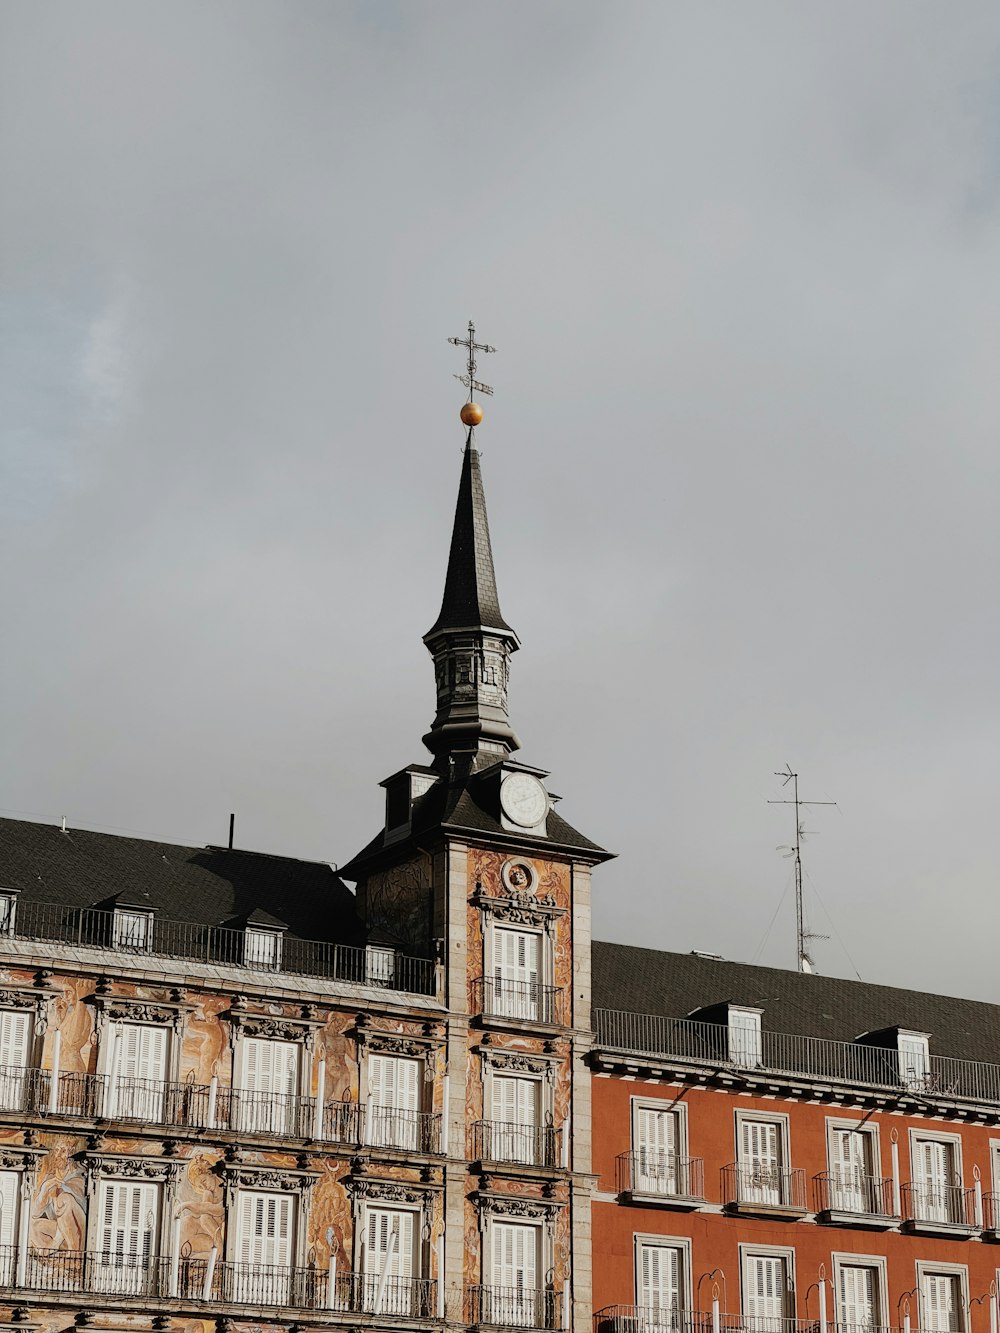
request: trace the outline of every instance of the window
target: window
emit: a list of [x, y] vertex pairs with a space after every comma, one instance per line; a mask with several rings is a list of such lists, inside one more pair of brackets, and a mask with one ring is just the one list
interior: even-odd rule
[[729, 1053], [731, 1061], [740, 1067], [749, 1068], [759, 1067], [762, 1063], [761, 1010], [729, 1006], [728, 1015]]
[[949, 1139], [915, 1137], [911, 1139], [912, 1180], [911, 1187], [911, 1207], [914, 1220], [941, 1223], [966, 1223], [964, 1192], [961, 1185], [957, 1141]]
[[249, 967], [257, 967], [267, 969], [276, 969], [280, 966], [282, 938], [277, 931], [247, 926], [244, 933], [244, 964]]
[[490, 1239], [491, 1283], [484, 1291], [481, 1322], [508, 1326], [536, 1328], [545, 1326], [544, 1292], [539, 1291], [540, 1253], [540, 1228], [527, 1223], [493, 1220]]
[[417, 1232], [414, 1211], [369, 1205], [366, 1210], [363, 1278], [361, 1303], [364, 1310], [375, 1313], [407, 1316], [421, 1313], [415, 1298], [416, 1290], [413, 1281], [415, 1266], [415, 1248]]
[[531, 1164], [546, 1164], [539, 1128], [540, 1079], [497, 1072], [492, 1075], [491, 1108], [488, 1155], [492, 1161]]
[[250, 1133], [297, 1136], [302, 1129], [299, 1123], [301, 1104], [298, 1094], [300, 1077], [300, 1047], [297, 1043], [245, 1036], [240, 1043], [238, 1062], [238, 1087], [233, 1091], [235, 1127]]
[[12, 935], [14, 931], [17, 898], [15, 893], [0, 891], [0, 934]]
[[156, 1239], [160, 1208], [160, 1187], [157, 1183], [110, 1180], [103, 1180], [99, 1182], [96, 1222], [91, 1238], [93, 1279], [96, 1291], [120, 1294], [154, 1293], [156, 1289]]
[[662, 1104], [634, 1101], [632, 1116], [633, 1168], [631, 1188], [638, 1193], [672, 1196], [689, 1194], [691, 1190], [682, 1156], [683, 1122], [679, 1109]]
[[920, 1323], [922, 1333], [965, 1333], [965, 1291], [964, 1270], [955, 1269], [945, 1270], [918, 1265], [920, 1279], [919, 1288], [921, 1310]]
[[737, 1202], [770, 1206], [781, 1206], [789, 1201], [785, 1169], [785, 1136], [788, 1124], [785, 1120], [756, 1119], [738, 1116], [738, 1159]]
[[884, 1270], [881, 1262], [866, 1262], [853, 1256], [843, 1262], [835, 1259], [835, 1292], [837, 1328], [845, 1333], [863, 1333], [884, 1326], [886, 1321], [883, 1315]]
[[368, 1094], [366, 1113], [366, 1142], [378, 1146], [393, 1147], [416, 1151], [422, 1149], [420, 1108], [421, 1062], [415, 1059], [372, 1052], [367, 1058]]
[[112, 946], [116, 949], [132, 952], [148, 952], [151, 946], [152, 936], [152, 914], [144, 910], [132, 910], [115, 908], [113, 916]]
[[395, 965], [395, 950], [389, 947], [368, 945], [365, 950], [366, 972], [366, 982], [371, 985], [391, 987], [394, 981]]
[[259, 1191], [239, 1191], [237, 1195], [235, 1241], [232, 1247], [234, 1262], [227, 1275], [228, 1290], [223, 1293], [224, 1299], [246, 1303], [285, 1305], [290, 1301], [294, 1238], [295, 1198], [289, 1194]]
[[900, 1080], [903, 1086], [912, 1090], [927, 1090], [930, 1085], [930, 1070], [929, 1037], [925, 1034], [901, 1031], [897, 1034]]
[[829, 1176], [823, 1206], [830, 1211], [861, 1215], [882, 1213], [884, 1209], [879, 1172], [875, 1168], [877, 1142], [871, 1129], [836, 1123], [828, 1123], [828, 1146]]
[[34, 1014], [24, 1010], [0, 1010], [0, 1110], [18, 1110], [24, 1106], [27, 1089], [27, 1071]]
[[743, 1254], [743, 1270], [742, 1299], [744, 1315], [753, 1320], [754, 1333], [781, 1333], [784, 1319], [789, 1316], [792, 1308], [791, 1293], [791, 1261], [789, 1255], [783, 1253], [748, 1251]]
[[686, 1270], [686, 1246], [637, 1236], [635, 1252], [637, 1305], [642, 1309], [643, 1324], [652, 1324], [657, 1329], [681, 1329], [685, 1326], [681, 1315], [685, 1308]]
[[22, 1177], [19, 1171], [5, 1170], [0, 1172], [0, 1284], [6, 1287], [13, 1286], [17, 1280], [18, 1268], [20, 1193]]
[[106, 1039], [108, 1055], [105, 1070], [105, 1097], [103, 1113], [106, 1117], [157, 1123], [162, 1121], [166, 1078], [168, 1029], [158, 1026], [116, 1022], [107, 1024]]
[[494, 927], [492, 942], [493, 963], [492, 972], [492, 1013], [499, 1016], [531, 1020], [550, 1019], [542, 1004], [541, 977], [541, 938], [539, 933]]

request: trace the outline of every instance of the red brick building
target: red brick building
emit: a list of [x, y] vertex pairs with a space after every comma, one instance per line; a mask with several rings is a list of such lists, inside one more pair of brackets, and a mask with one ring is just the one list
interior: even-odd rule
[[649, 1329], [740, 1328], [756, 1333], [896, 1328], [927, 1333], [997, 1333], [1000, 1242], [1000, 1008], [991, 1005], [690, 955], [594, 943], [593, 1168], [596, 1178], [593, 1215], [595, 1325], [598, 1333], [647, 1333]]

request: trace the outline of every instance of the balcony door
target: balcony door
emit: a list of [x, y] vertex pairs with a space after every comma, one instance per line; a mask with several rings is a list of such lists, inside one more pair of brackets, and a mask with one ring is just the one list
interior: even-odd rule
[[236, 1302], [272, 1305], [287, 1305], [291, 1302], [292, 1270], [294, 1235], [294, 1197], [288, 1194], [240, 1190], [237, 1197], [237, 1231], [234, 1251], [235, 1263], [229, 1266], [222, 1298]]
[[376, 1146], [393, 1147], [414, 1151], [421, 1148], [419, 1104], [421, 1062], [415, 1059], [372, 1053], [368, 1059], [368, 1099], [365, 1132], [365, 1142]]
[[953, 1202], [954, 1194], [954, 1147], [949, 1141], [927, 1139], [915, 1141], [913, 1149], [915, 1162], [916, 1210], [920, 1219], [935, 1222], [947, 1222], [959, 1219]]
[[491, 1285], [484, 1291], [482, 1322], [519, 1327], [538, 1328], [544, 1326], [544, 1310], [540, 1308], [540, 1296], [538, 1290], [539, 1248], [539, 1228], [533, 1225], [495, 1220], [492, 1225]]
[[5, 1288], [14, 1286], [17, 1276], [18, 1224], [22, 1175], [19, 1171], [0, 1171], [0, 1282]]
[[953, 1273], [928, 1273], [922, 1274], [921, 1287], [922, 1306], [921, 1327], [924, 1333], [962, 1333], [964, 1326], [964, 1310], [961, 1281], [958, 1275]]
[[18, 1110], [24, 1107], [27, 1088], [27, 1071], [31, 1030], [34, 1016], [25, 1011], [3, 1009], [0, 1013], [0, 1110]]
[[536, 1020], [547, 1017], [542, 1009], [540, 988], [541, 938], [537, 933], [496, 927], [493, 932], [493, 1012], [499, 1016], [530, 1020]]
[[492, 1078], [492, 1120], [490, 1128], [491, 1141], [489, 1154], [492, 1160], [525, 1164], [542, 1163], [538, 1147], [539, 1132], [538, 1119], [539, 1083], [537, 1079], [495, 1073]]
[[364, 1311], [379, 1314], [407, 1316], [421, 1313], [414, 1298], [414, 1276], [415, 1214], [408, 1210], [369, 1206], [366, 1219], [361, 1307]]
[[677, 1160], [678, 1151], [677, 1116], [673, 1110], [640, 1105], [634, 1108], [635, 1151], [635, 1174], [632, 1188], [637, 1192], [661, 1195], [676, 1195], [678, 1191]]
[[100, 1182], [98, 1200], [98, 1224], [91, 1255], [93, 1287], [98, 1292], [128, 1295], [157, 1294], [157, 1263], [155, 1255], [160, 1201], [160, 1187], [157, 1183], [105, 1180]]
[[167, 1062], [167, 1047], [168, 1031], [165, 1027], [130, 1023], [111, 1023], [107, 1029], [111, 1052], [107, 1075], [107, 1095], [104, 1113], [110, 1118], [129, 1119], [153, 1124], [162, 1123]]
[[783, 1202], [782, 1180], [782, 1149], [781, 1126], [778, 1122], [743, 1119], [740, 1124], [739, 1199], [743, 1202], [779, 1207]]
[[644, 1323], [659, 1329], [680, 1329], [682, 1301], [682, 1254], [678, 1246], [639, 1242], [637, 1256], [637, 1284], [638, 1300]]
[[835, 1127], [831, 1130], [830, 1147], [830, 1194], [829, 1207], [834, 1211], [863, 1214], [875, 1211], [871, 1176], [871, 1135], [855, 1129]]
[[784, 1256], [767, 1254], [747, 1254], [744, 1260], [743, 1304], [745, 1315], [749, 1318], [751, 1333], [781, 1333], [789, 1306], [788, 1262]]
[[866, 1333], [881, 1324], [879, 1294], [878, 1271], [873, 1265], [862, 1265], [844, 1264], [839, 1269], [837, 1281], [838, 1327], [848, 1333]]
[[269, 1039], [248, 1037], [241, 1041], [239, 1088], [233, 1094], [236, 1106], [235, 1128], [252, 1133], [295, 1136], [301, 1131], [298, 1123], [300, 1046], [296, 1043]]

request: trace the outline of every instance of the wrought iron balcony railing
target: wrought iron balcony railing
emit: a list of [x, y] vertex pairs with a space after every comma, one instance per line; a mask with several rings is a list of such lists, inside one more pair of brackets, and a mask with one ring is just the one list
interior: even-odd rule
[[[820, 1323], [819, 1318], [801, 1319], [787, 1316], [719, 1312], [715, 1317], [710, 1311], [687, 1311], [667, 1305], [657, 1306], [609, 1305], [594, 1314], [595, 1333], [819, 1333]], [[900, 1333], [900, 1330], [877, 1324], [857, 1325], [842, 1323], [830, 1317], [826, 1326], [830, 1333]]]
[[841, 1171], [821, 1173], [814, 1177], [815, 1197], [815, 1208], [818, 1213], [838, 1213], [850, 1215], [889, 1218], [894, 1217], [893, 1179]]
[[466, 1287], [466, 1322], [470, 1324], [545, 1330], [559, 1330], [563, 1327], [561, 1294], [547, 1289], [479, 1285]]
[[528, 981], [514, 981], [493, 977], [481, 977], [473, 982], [475, 1011], [487, 1017], [559, 1026], [565, 1025], [565, 991], [561, 988]]
[[908, 1224], [939, 1225], [964, 1228], [975, 1228], [977, 1224], [976, 1218], [975, 1191], [960, 1184], [946, 1185], [912, 1182], [902, 1185], [903, 1220]]
[[735, 1163], [722, 1168], [722, 1203], [731, 1208], [779, 1210], [806, 1212], [805, 1174], [802, 1169], [785, 1170], [760, 1164]]
[[220, 1262], [213, 1264], [209, 1258], [130, 1255], [117, 1251], [89, 1252], [32, 1249], [20, 1255], [15, 1246], [0, 1247], [0, 1290], [174, 1299], [243, 1305], [385, 1315], [395, 1318], [434, 1318], [437, 1312], [437, 1284], [435, 1279], [389, 1277], [341, 1272], [331, 1274], [318, 1268]]
[[0, 935], [6, 938], [93, 947], [123, 955], [143, 955], [205, 962], [224, 967], [280, 972], [432, 996], [436, 989], [436, 970], [433, 960], [411, 957], [391, 951], [285, 937], [271, 955], [265, 955], [251, 943], [243, 930], [155, 918], [141, 931], [123, 931], [114, 911], [95, 908], [67, 908], [59, 904], [18, 902], [12, 930], [0, 928]]
[[618, 1155], [617, 1161], [617, 1191], [676, 1199], [700, 1200], [704, 1198], [704, 1159], [660, 1153], [640, 1149]]
[[[901, 1065], [898, 1053], [888, 1048], [764, 1031], [751, 1061], [746, 1050], [731, 1050], [727, 1025], [598, 1008], [593, 1011], [597, 1048], [629, 1054], [662, 1057], [701, 1067], [707, 1066], [789, 1076], [810, 1081], [833, 1082], [858, 1087], [913, 1091], [913, 1073]], [[995, 1104], [1000, 1102], [1000, 1065], [930, 1055], [919, 1089], [923, 1094]]]
[[983, 1195], [983, 1230], [993, 1233], [1000, 1233], [1000, 1193], [989, 1193]]
[[348, 1102], [327, 1102], [318, 1118], [315, 1098], [273, 1093], [261, 1093], [218, 1086], [118, 1078], [61, 1071], [54, 1082], [50, 1070], [0, 1067], [0, 1111], [163, 1125], [169, 1127], [224, 1130], [265, 1137], [311, 1139], [358, 1145], [362, 1144], [423, 1153], [440, 1151], [440, 1115]]
[[494, 1121], [477, 1121], [472, 1124], [471, 1154], [474, 1160], [554, 1168], [560, 1166], [560, 1132], [551, 1126], [530, 1127], [514, 1123]]

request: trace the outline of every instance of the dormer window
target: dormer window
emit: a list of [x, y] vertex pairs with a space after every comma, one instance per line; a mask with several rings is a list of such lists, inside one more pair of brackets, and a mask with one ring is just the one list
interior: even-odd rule
[[759, 1067], [762, 1063], [761, 1010], [737, 1006], [728, 1005], [728, 1034], [730, 1059], [735, 1065], [746, 1068]]
[[930, 1079], [929, 1035], [899, 1029], [897, 1036], [900, 1079], [903, 1086], [912, 1090], [927, 1089]]
[[12, 935], [14, 931], [17, 897], [15, 892], [7, 890], [0, 890], [0, 935]]
[[368, 945], [365, 950], [366, 966], [366, 981], [368, 985], [391, 986], [394, 980], [395, 964], [395, 950], [390, 947], [379, 945]]
[[272, 970], [277, 970], [281, 964], [282, 937], [279, 931], [247, 925], [244, 934], [244, 965]]
[[153, 919], [152, 912], [141, 908], [116, 907], [113, 913], [112, 948], [133, 952], [148, 952], [151, 946]]

